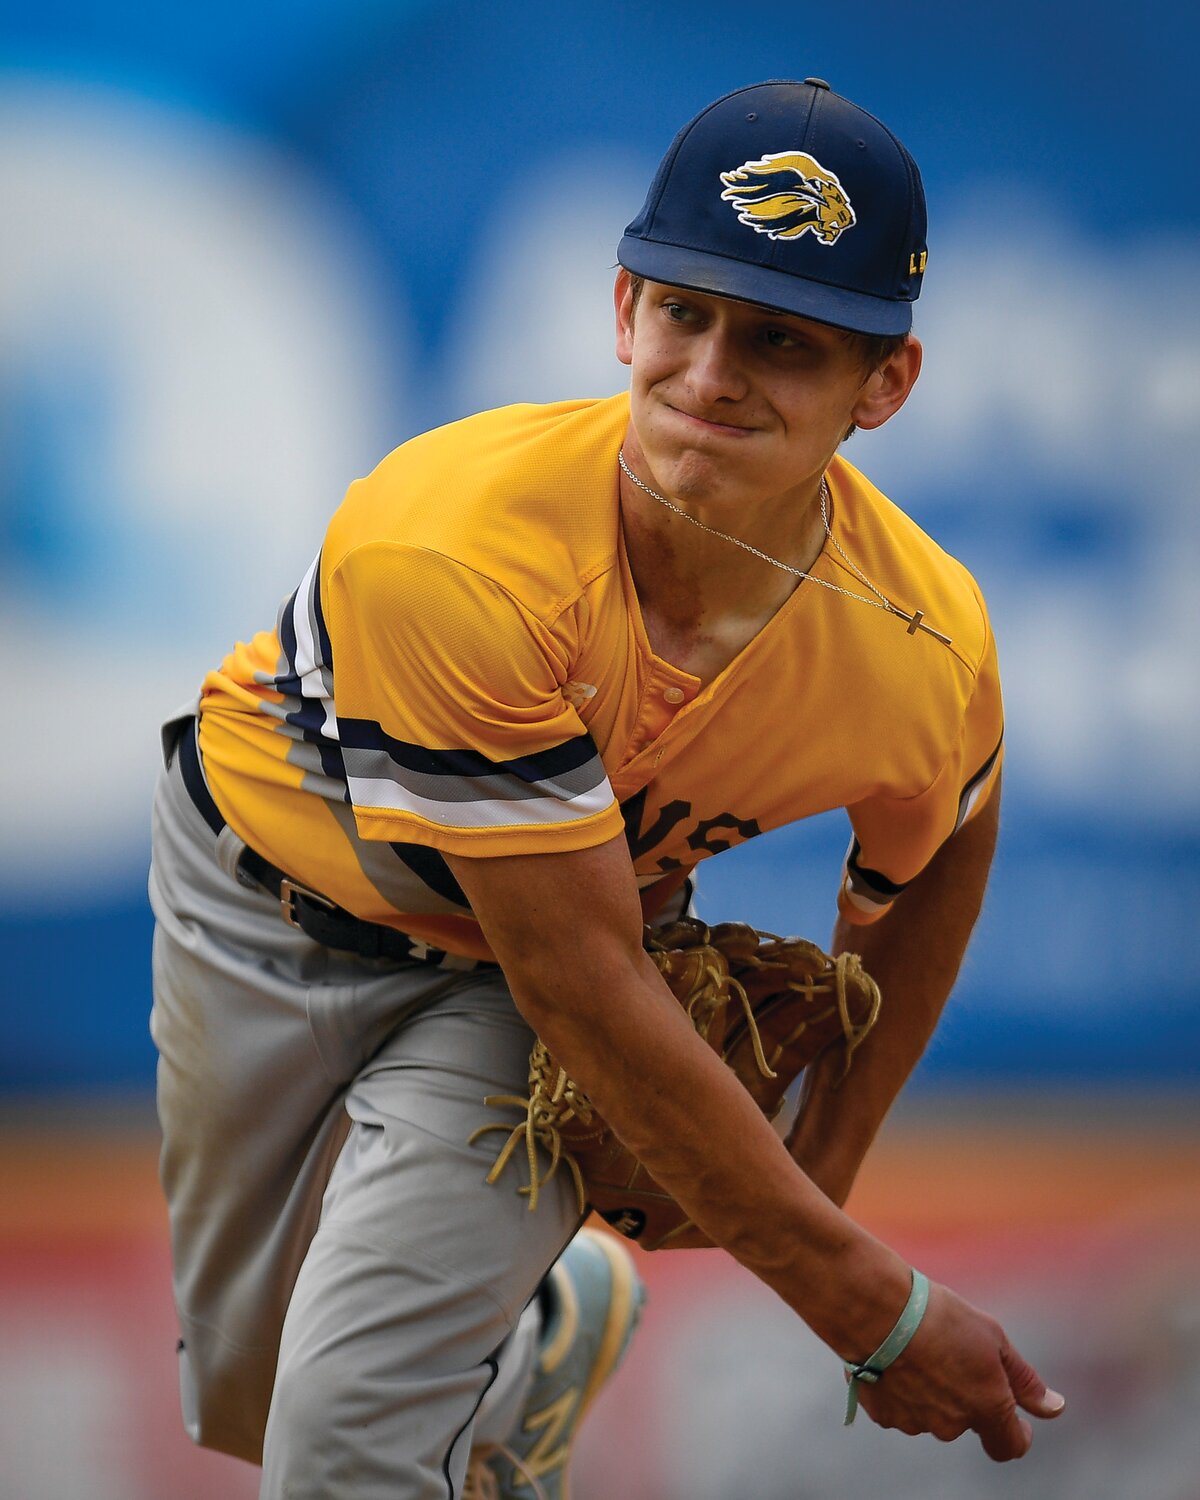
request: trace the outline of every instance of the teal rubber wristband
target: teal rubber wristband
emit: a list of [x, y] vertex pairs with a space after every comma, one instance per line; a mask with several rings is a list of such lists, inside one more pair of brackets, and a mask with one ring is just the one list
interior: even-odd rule
[[910, 1296], [896, 1324], [878, 1349], [863, 1363], [855, 1365], [846, 1362], [844, 1367], [849, 1379], [844, 1425], [851, 1425], [857, 1413], [860, 1383], [874, 1384], [907, 1346], [922, 1321], [927, 1306], [929, 1291], [929, 1280], [914, 1267]]

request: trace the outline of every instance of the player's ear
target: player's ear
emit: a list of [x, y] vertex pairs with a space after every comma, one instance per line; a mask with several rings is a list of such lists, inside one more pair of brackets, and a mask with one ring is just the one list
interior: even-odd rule
[[619, 361], [628, 366], [632, 361], [634, 302], [632, 282], [629, 272], [622, 266], [617, 273], [614, 288], [614, 300], [616, 315], [616, 354]]
[[879, 427], [898, 411], [907, 399], [920, 373], [923, 351], [918, 339], [910, 333], [905, 340], [865, 381], [852, 410], [852, 420], [857, 427], [868, 430]]

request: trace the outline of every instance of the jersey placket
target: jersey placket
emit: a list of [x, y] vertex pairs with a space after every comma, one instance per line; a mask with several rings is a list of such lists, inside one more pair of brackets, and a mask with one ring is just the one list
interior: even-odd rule
[[642, 653], [642, 664], [645, 676], [637, 713], [628, 738], [620, 765], [612, 779], [614, 792], [621, 801], [642, 789], [652, 780], [678, 715], [698, 697], [702, 690], [698, 679], [651, 654]]

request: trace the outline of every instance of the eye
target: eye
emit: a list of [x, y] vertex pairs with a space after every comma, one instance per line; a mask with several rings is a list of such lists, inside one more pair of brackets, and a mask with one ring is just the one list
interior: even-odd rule
[[690, 310], [683, 304], [676, 301], [669, 301], [663, 304], [663, 309], [667, 317], [673, 321], [678, 322], [686, 321]]
[[772, 348], [784, 349], [799, 347], [801, 340], [787, 329], [776, 327], [769, 327], [764, 332], [764, 340]]

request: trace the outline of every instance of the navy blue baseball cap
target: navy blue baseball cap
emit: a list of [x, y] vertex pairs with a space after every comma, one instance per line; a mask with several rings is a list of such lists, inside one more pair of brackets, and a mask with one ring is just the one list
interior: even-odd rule
[[660, 165], [640, 214], [627, 226], [616, 256], [626, 270], [654, 281], [743, 300], [864, 334], [908, 333], [927, 258], [925, 197], [917, 166], [901, 142], [876, 118], [834, 91], [821, 79], [771, 81], [739, 89], [717, 100], [681, 129]]

